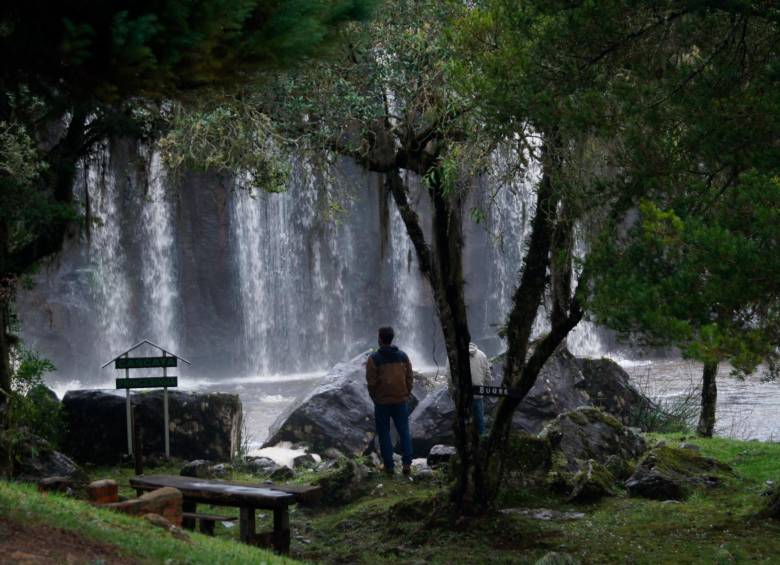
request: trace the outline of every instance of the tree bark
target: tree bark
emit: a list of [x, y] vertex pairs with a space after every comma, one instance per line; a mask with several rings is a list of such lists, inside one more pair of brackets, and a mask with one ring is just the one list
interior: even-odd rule
[[717, 394], [716, 379], [718, 368], [718, 362], [712, 363], [705, 363], [703, 370], [703, 377], [701, 397], [701, 409], [700, 416], [697, 428], [697, 434], [702, 437], [712, 437], [716, 418], [716, 408]]
[[[561, 163], [557, 149], [560, 145], [554, 133], [546, 137], [542, 152], [543, 175], [537, 191], [537, 200], [530, 243], [526, 254], [520, 283], [514, 296], [507, 329], [508, 348], [504, 368], [503, 385], [519, 391], [519, 396], [502, 398], [499, 402], [488, 439], [483, 445], [480, 460], [480, 468], [475, 475], [476, 497], [483, 511], [491, 510], [496, 500], [504, 473], [506, 448], [510, 433], [513, 413], [533, 386], [544, 364], [584, 315], [579, 302], [570, 292], [571, 271], [560, 267], [563, 282], [561, 289], [567, 284], [568, 294], [561, 292], [554, 300], [554, 314], [551, 318], [551, 331], [539, 342], [529, 359], [529, 344], [534, 322], [543, 299], [548, 270], [551, 266], [551, 253], [570, 253], [570, 236], [554, 238], [560, 207], [560, 197], [554, 186], [554, 180]], [[577, 286], [584, 284], [586, 278], [582, 276]], [[554, 249], [554, 244], [563, 245], [564, 249]], [[566, 227], [569, 234], [571, 225]]]
[[387, 173], [387, 186], [395, 201], [415, 250], [422, 275], [429, 281], [434, 295], [449, 362], [451, 387], [456, 405], [454, 428], [455, 441], [459, 459], [456, 472], [456, 481], [451, 493], [452, 501], [461, 512], [470, 513], [475, 506], [475, 479], [480, 469], [477, 461], [479, 438], [473, 418], [469, 348], [470, 336], [467, 318], [462, 265], [463, 236], [462, 231], [462, 203], [460, 198], [448, 196], [442, 183], [441, 175], [433, 162], [430, 170], [423, 172], [428, 180], [428, 191], [433, 207], [432, 223], [433, 227], [434, 253], [430, 250], [418, 216], [409, 203], [407, 189], [397, 168]]

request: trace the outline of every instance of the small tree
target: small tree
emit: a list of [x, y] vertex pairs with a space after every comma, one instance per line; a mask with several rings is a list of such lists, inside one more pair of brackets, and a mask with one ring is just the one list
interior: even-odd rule
[[685, 357], [704, 363], [700, 415], [697, 431], [702, 436], [712, 436], [715, 423], [716, 377], [719, 363], [729, 361], [738, 374], [750, 374], [765, 359], [775, 370], [780, 339], [780, 179], [751, 172], [743, 174], [737, 184], [704, 213], [698, 214], [685, 210], [663, 210], [649, 201], [641, 204], [639, 221], [621, 239], [604, 242], [592, 256], [595, 291], [590, 305], [597, 320], [626, 334], [654, 345], [677, 346]]

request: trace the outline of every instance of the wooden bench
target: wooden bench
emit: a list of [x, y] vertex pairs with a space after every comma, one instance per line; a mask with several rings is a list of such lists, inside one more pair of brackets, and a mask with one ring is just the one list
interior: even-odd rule
[[[187, 515], [196, 514], [187, 518], [187, 525], [194, 528], [194, 518], [197, 518], [197, 503], [239, 508], [240, 540], [245, 543], [254, 544], [267, 536], [258, 537], [255, 524], [255, 513], [257, 509], [273, 510], [274, 529], [270, 537], [275, 550], [281, 553], [289, 553], [290, 542], [289, 505], [297, 502], [308, 503], [318, 499], [320, 487], [310, 487], [294, 485], [275, 485], [271, 483], [259, 484], [202, 479], [169, 475], [150, 475], [131, 478], [130, 483], [133, 488], [144, 490], [153, 490], [167, 486], [179, 489], [183, 496], [182, 512]], [[200, 527], [212, 527], [216, 520], [211, 520], [211, 526], [203, 526], [203, 520]]]
[[239, 517], [233, 517], [211, 514], [192, 512], [182, 512], [182, 526], [189, 529], [194, 529], [196, 519], [197, 520], [200, 532], [213, 537], [216, 522], [228, 522], [237, 520]]

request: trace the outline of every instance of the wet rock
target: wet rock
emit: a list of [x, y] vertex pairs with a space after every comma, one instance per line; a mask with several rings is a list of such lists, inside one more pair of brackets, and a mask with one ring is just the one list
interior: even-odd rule
[[453, 446], [445, 445], [434, 445], [431, 449], [427, 457], [427, 462], [430, 467], [436, 467], [436, 466], [448, 463], [456, 454], [456, 450]]
[[453, 425], [455, 414], [455, 406], [445, 385], [429, 394], [421, 401], [417, 408], [412, 414], [410, 420], [410, 428], [412, 439], [414, 457], [425, 457], [433, 446], [439, 444], [450, 444], [454, 443]]
[[762, 502], [762, 506], [759, 512], [759, 516], [767, 518], [771, 518], [776, 520], [780, 520], [780, 488], [776, 487], [772, 487], [766, 494], [765, 500]]
[[632, 462], [640, 457], [647, 449], [643, 438], [622, 425], [618, 420], [597, 408], [585, 407], [562, 414], [544, 428], [539, 437], [550, 442], [553, 462], [551, 473], [557, 474], [557, 479], [571, 486], [574, 475], [584, 469], [584, 463], [592, 460], [606, 467], [620, 479], [626, 478], [633, 469]]
[[694, 487], [713, 487], [721, 484], [723, 480], [732, 474], [730, 467], [713, 459], [707, 458], [692, 450], [675, 448], [664, 445], [652, 449], [641, 459], [634, 473], [625, 483], [629, 495], [660, 500], [681, 500], [687, 498]]
[[587, 515], [582, 512], [574, 512], [560, 511], [544, 508], [507, 508], [499, 511], [504, 514], [516, 514], [543, 521], [561, 521], [578, 520], [583, 518]]
[[16, 459], [13, 463], [14, 477], [21, 481], [37, 483], [43, 479], [51, 477], [64, 478], [76, 484], [86, 482], [87, 475], [70, 457], [54, 449], [49, 442], [22, 429], [22, 438], [18, 444], [18, 451]]
[[[565, 349], [559, 349], [545, 364], [536, 382], [513, 416], [512, 429], [535, 434], [560, 414], [585, 406], [601, 407], [608, 411], [616, 410], [619, 422], [633, 423], [631, 407], [637, 404], [644, 406], [652, 404], [629, 384], [627, 373], [609, 359], [596, 361], [576, 358]], [[412, 414], [410, 424], [415, 456], [422, 456], [435, 444], [454, 444], [453, 429], [455, 407], [445, 385], [428, 394]], [[492, 379], [490, 385], [501, 385], [503, 365], [501, 359], [495, 359], [492, 365]], [[489, 421], [497, 405], [498, 399], [494, 397], [485, 397], [486, 417]]]
[[263, 446], [271, 446], [283, 441], [299, 442], [304, 441], [317, 451], [334, 448], [354, 456], [363, 454], [372, 442], [375, 434], [372, 402], [368, 394], [365, 379], [365, 365], [369, 352], [365, 352], [346, 363], [336, 365], [321, 379], [313, 389], [287, 407], [270, 427], [269, 436]]
[[177, 489], [170, 487], [166, 487], [143, 494], [140, 498], [103, 505], [108, 508], [131, 515], [142, 516], [149, 513], [160, 515], [176, 526], [181, 526], [182, 520], [182, 493]]
[[73, 480], [67, 477], [58, 477], [49, 477], [39, 480], [37, 486], [37, 490], [40, 492], [57, 492], [65, 494], [73, 494], [75, 486]]
[[322, 452], [324, 459], [337, 460], [341, 459], [345, 457], [344, 453], [339, 450], [335, 448], [328, 448]]
[[191, 540], [189, 536], [185, 531], [171, 523], [171, 522], [159, 514], [147, 513], [142, 516], [143, 519], [155, 526], [163, 529], [167, 531], [175, 538], [184, 541], [190, 542]]
[[318, 459], [312, 454], [307, 453], [300, 455], [296, 456], [292, 461], [293, 469], [303, 468], [304, 469], [311, 469], [315, 467], [318, 463]]
[[321, 487], [321, 503], [335, 505], [348, 504], [363, 495], [368, 490], [365, 480], [367, 476], [366, 470], [354, 460], [343, 459], [337, 465], [335, 469], [317, 480], [316, 484]]
[[606, 467], [593, 460], [588, 460], [581, 470], [576, 473], [572, 481], [572, 490], [569, 496], [569, 501], [580, 502], [594, 502], [606, 496], [613, 495], [612, 486], [614, 482], [614, 477]]
[[613, 360], [604, 358], [600, 359], [576, 358], [576, 362], [582, 372], [584, 379], [578, 383], [577, 387], [587, 393], [592, 404], [614, 416], [625, 425], [642, 427], [647, 420], [646, 416], [660, 412], [660, 408], [636, 389], [630, 382], [628, 373]]
[[277, 468], [277, 464], [272, 459], [265, 457], [247, 457], [245, 460], [245, 469], [249, 472], [256, 475], [269, 475]]
[[[231, 460], [238, 451], [241, 441], [242, 405], [237, 394], [183, 392], [174, 390], [169, 392], [170, 436], [171, 456], [183, 459]], [[92, 390], [68, 391], [63, 400], [63, 410], [67, 431], [63, 440], [63, 450], [80, 462], [98, 464], [116, 464], [127, 451], [125, 397], [108, 392]], [[136, 408], [136, 419], [141, 430], [144, 457], [150, 458], [164, 456], [163, 391], [155, 391], [131, 394], [132, 403]]]
[[290, 468], [286, 466], [281, 466], [276, 469], [270, 474], [270, 479], [275, 482], [279, 482], [291, 479], [295, 477], [295, 472]]
[[700, 452], [701, 448], [697, 445], [684, 442], [681, 442], [679, 446], [680, 449], [688, 449], [693, 451]]
[[187, 463], [180, 469], [180, 475], [182, 476], [205, 479], [210, 478], [210, 472], [211, 462], [207, 460], [197, 459]]
[[228, 478], [232, 473], [234, 469], [232, 465], [225, 463], [221, 463], [212, 466], [208, 468], [208, 472], [210, 477], [220, 479]]

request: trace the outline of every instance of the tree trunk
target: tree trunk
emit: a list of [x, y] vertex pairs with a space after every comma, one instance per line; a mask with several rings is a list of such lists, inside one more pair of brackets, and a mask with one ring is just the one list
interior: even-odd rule
[[10, 347], [9, 324], [9, 310], [13, 289], [14, 280], [7, 271], [8, 263], [8, 227], [5, 221], [0, 220], [0, 477], [10, 475], [12, 462], [10, 449], [6, 441], [5, 432], [9, 426], [10, 408], [9, 404], [11, 388]]
[[[503, 385], [520, 391], [517, 397], [500, 399], [488, 439], [483, 445], [479, 460], [480, 468], [475, 472], [476, 497], [483, 511], [490, 511], [495, 503], [504, 474], [506, 449], [511, 429], [512, 417], [516, 409], [533, 386], [544, 364], [583, 316], [577, 297], [572, 298], [570, 289], [571, 271], [559, 263], [560, 286], [569, 289], [567, 297], [562, 292], [554, 299], [551, 331], [537, 345], [532, 355], [528, 358], [529, 344], [535, 318], [544, 297], [548, 269], [551, 265], [551, 253], [561, 253], [562, 259], [570, 253], [571, 239], [570, 232], [571, 226], [567, 226], [560, 238], [553, 238], [558, 220], [560, 198], [554, 186], [554, 178], [561, 165], [557, 149], [558, 141], [553, 134], [546, 137], [542, 152], [543, 175], [537, 193], [537, 202], [530, 243], [525, 257], [520, 283], [514, 297], [507, 328], [508, 347], [504, 370]], [[562, 245], [565, 249], [555, 249], [553, 244]]]
[[697, 428], [697, 434], [702, 437], [712, 437], [716, 418], [716, 408], [717, 394], [716, 379], [718, 368], [718, 362], [713, 363], [705, 363], [703, 370], [703, 379], [701, 397], [701, 409], [700, 416]]
[[386, 179], [387, 185], [395, 201], [415, 250], [422, 275], [429, 281], [434, 295], [449, 362], [451, 388], [453, 392], [457, 415], [454, 424], [455, 446], [458, 452], [458, 462], [455, 485], [451, 493], [453, 503], [461, 512], [471, 513], [476, 505], [474, 477], [478, 475], [479, 469], [477, 462], [479, 438], [473, 418], [472, 406], [473, 396], [471, 385], [470, 360], [468, 348], [470, 340], [466, 309], [462, 263], [463, 236], [462, 231], [462, 202], [445, 194], [441, 176], [434, 161], [429, 171], [423, 171], [429, 183], [429, 194], [433, 207], [433, 218], [434, 254], [429, 248], [418, 216], [409, 203], [407, 190], [397, 168], [388, 172]]

